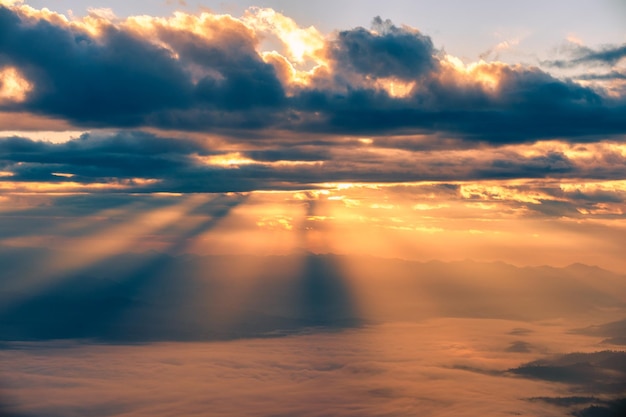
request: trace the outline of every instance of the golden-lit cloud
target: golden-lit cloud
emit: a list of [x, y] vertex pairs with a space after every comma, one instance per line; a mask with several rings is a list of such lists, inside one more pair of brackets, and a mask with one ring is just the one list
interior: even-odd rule
[[563, 191], [571, 193], [574, 192], [589, 192], [606, 191], [614, 193], [626, 193], [626, 180], [609, 180], [607, 181], [596, 181], [574, 182], [561, 182], [560, 187]]
[[250, 8], [244, 16], [243, 20], [258, 31], [276, 36], [282, 43], [286, 50], [285, 57], [295, 65], [299, 66], [305, 64], [307, 60], [311, 60], [314, 65], [320, 65], [324, 63], [322, 53], [325, 46], [325, 37], [314, 27], [302, 28], [292, 19], [268, 8]]
[[502, 75], [502, 70], [508, 67], [506, 64], [495, 62], [486, 62], [482, 60], [468, 64], [466, 64], [460, 59], [450, 55], [446, 55], [444, 60], [441, 61], [445, 70], [441, 75], [443, 83], [459, 83], [460, 85], [475, 86], [480, 86], [487, 92], [496, 93], [499, 86]]
[[545, 200], [553, 200], [556, 198], [548, 194], [536, 191], [522, 191], [514, 187], [509, 187], [497, 185], [483, 184], [473, 184], [469, 185], [460, 185], [460, 193], [463, 198], [470, 199], [477, 199], [491, 201], [495, 200], [506, 201], [514, 201], [535, 204], [539, 204]]

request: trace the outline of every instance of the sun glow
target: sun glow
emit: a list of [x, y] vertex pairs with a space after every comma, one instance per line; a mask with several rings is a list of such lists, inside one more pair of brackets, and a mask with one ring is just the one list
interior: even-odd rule
[[401, 80], [393, 78], [380, 78], [376, 80], [375, 84], [377, 88], [384, 90], [392, 97], [397, 98], [405, 98], [409, 96], [412, 92], [416, 84], [416, 81], [405, 82]]
[[231, 152], [225, 154], [206, 156], [197, 156], [198, 160], [202, 163], [208, 165], [220, 166], [230, 168], [237, 168], [243, 165], [257, 164], [257, 161], [254, 160], [241, 155], [241, 153], [237, 152]]
[[17, 102], [17, 103], [25, 101], [29, 93], [33, 90], [33, 86], [23, 75], [17, 68], [11, 67], [7, 67], [0, 70], [0, 104], [7, 104], [13, 102]]

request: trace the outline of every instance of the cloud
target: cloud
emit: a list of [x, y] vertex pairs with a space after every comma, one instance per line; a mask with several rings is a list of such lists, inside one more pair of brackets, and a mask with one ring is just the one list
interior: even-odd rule
[[[150, 22], [153, 33], [140, 33], [132, 23], [124, 27], [117, 25], [102, 15], [91, 15], [91, 26], [80, 25], [57, 18], [50, 21], [42, 15], [29, 16], [19, 9], [13, 10], [2, 7], [0, 13], [3, 31], [0, 41], [0, 56], [5, 63], [19, 68], [34, 87], [23, 104], [24, 110], [66, 118], [77, 124], [103, 126], [137, 126], [145, 123], [148, 116], [164, 111], [215, 108], [228, 111], [247, 109], [256, 106], [272, 106], [279, 103], [284, 93], [272, 66], [264, 63], [254, 49], [255, 38], [242, 23], [232, 19], [216, 17], [200, 23], [207, 28], [212, 27], [215, 36], [209, 40], [190, 31], [173, 29], [171, 25]], [[161, 39], [160, 45], [143, 36], [155, 34]], [[198, 68], [192, 75], [193, 66]]]
[[184, 30], [157, 23], [154, 28], [158, 37], [177, 53], [179, 64], [186, 68], [194, 65], [199, 72], [194, 91], [197, 107], [207, 105], [228, 111], [243, 110], [258, 106], [265, 107], [274, 107], [279, 105], [284, 97], [283, 87], [277, 77], [274, 67], [264, 62], [256, 51], [257, 36], [240, 21], [224, 16], [208, 16], [200, 22], [194, 22], [204, 29], [202, 35], [195, 32]]
[[[407, 181], [406, 194], [393, 203], [395, 215], [405, 217], [400, 208], [424, 204], [422, 192], [430, 181], [432, 206], [442, 206], [444, 215], [461, 210], [455, 206], [470, 203], [493, 204], [505, 211], [518, 210], [516, 217], [564, 219], [589, 220], [621, 219], [626, 211], [626, 187], [622, 179], [626, 153], [622, 144], [611, 142], [580, 145], [549, 142], [531, 145], [475, 149], [469, 147], [441, 152], [436, 144], [430, 145], [439, 138], [423, 138], [416, 150], [409, 139], [378, 138], [362, 141], [356, 139], [331, 137], [321, 140], [284, 137], [269, 140], [244, 138], [227, 142], [181, 134], [170, 137], [159, 134], [127, 130], [116, 132], [93, 132], [63, 142], [55, 143], [14, 136], [0, 139], [0, 188], [8, 199], [17, 199], [20, 194], [27, 193], [50, 197], [56, 193], [89, 193], [114, 195], [118, 193], [205, 193], [306, 190], [324, 189], [335, 194], [336, 182], [357, 183], [369, 191], [352, 190], [343, 196], [349, 201], [363, 197], [381, 205], [376, 187], [399, 190], [398, 185]], [[419, 228], [415, 218], [406, 218], [408, 222]], [[431, 230], [441, 230], [438, 224]]]
[[626, 44], [618, 45], [607, 45], [598, 49], [594, 49], [578, 44], [573, 43], [567, 45], [566, 51], [574, 57], [569, 60], [561, 60], [545, 61], [544, 64], [561, 68], [569, 68], [582, 65], [587, 66], [593, 65], [606, 66], [613, 66], [626, 57]]
[[0, 11], [2, 31], [0, 38], [0, 54], [6, 62], [19, 67], [34, 86], [23, 107], [32, 112], [64, 117], [75, 122], [89, 122], [97, 124], [137, 125], [145, 113], [165, 108], [185, 105], [192, 87], [183, 71], [170, 56], [167, 51], [117, 28], [103, 19], [99, 19], [101, 33], [98, 39], [87, 32], [68, 25], [62, 25], [40, 18], [30, 18], [3, 7]]
[[608, 81], [615, 80], [626, 80], [626, 74], [622, 72], [616, 71], [611, 71], [611, 72], [599, 74], [595, 73], [580, 74], [575, 77], [578, 80], [610, 80]]
[[[533, 142], [539, 139], [559, 139], [577, 142], [594, 142], [626, 131], [625, 104], [620, 92], [609, 94], [566, 79], [559, 79], [537, 68], [493, 62], [464, 63], [435, 48], [431, 38], [415, 29], [394, 24], [377, 16], [370, 30], [360, 27], [323, 36], [313, 28], [302, 29], [292, 20], [269, 9], [253, 9], [240, 19], [226, 15], [178, 13], [169, 18], [141, 16], [119, 19], [98, 12], [79, 20], [21, 5], [1, 6], [0, 68], [5, 77], [2, 110], [59, 118], [84, 127], [154, 127], [192, 131], [230, 132], [230, 136], [247, 137], [252, 131], [267, 138], [284, 131], [293, 134], [339, 134], [352, 136], [398, 134], [439, 134], [464, 140], [500, 144]], [[584, 59], [612, 62], [620, 58], [623, 47], [586, 54]], [[278, 38], [281, 51], [267, 50], [263, 40], [267, 34]]]
[[383, 21], [379, 16], [373, 20], [372, 31], [360, 28], [339, 32], [336, 40], [330, 45], [330, 53], [337, 65], [337, 70], [348, 69], [365, 76], [371, 76], [377, 78], [395, 78], [407, 81], [419, 79], [437, 67], [437, 61], [434, 56], [436, 52], [430, 37], [423, 35], [417, 31], [406, 28], [398, 28], [389, 20]]
[[493, 47], [480, 54], [479, 57], [482, 60], [486, 60], [492, 55], [497, 61], [501, 52], [506, 51], [517, 46], [520, 42], [520, 38], [514, 38], [510, 40], [505, 40], [499, 43]]
[[[305, 333], [279, 338], [251, 338], [205, 343], [179, 343], [94, 344], [83, 341], [34, 341], [3, 344], [0, 354], [3, 366], [2, 391], [10, 399], [17, 416], [53, 416], [115, 414], [164, 416], [173, 413], [188, 415], [317, 416], [321, 415], [370, 417], [384, 415], [405, 415], [408, 410], [431, 415], [451, 414], [462, 417], [499, 414], [524, 413], [542, 417], [566, 414], [569, 410], [558, 404], [529, 398], [563, 398], [574, 407], [589, 405], [608, 406], [608, 402], [581, 402], [593, 395], [581, 394], [565, 397], [563, 384], [506, 376], [499, 372], [485, 372], [519, 364], [519, 354], [502, 352], [500, 344], [508, 339], [506, 330], [519, 326], [528, 326], [535, 330], [534, 335], [552, 350], [565, 346], [584, 346], [588, 342], [562, 332], [563, 327], [554, 323], [543, 325], [506, 320], [439, 318], [420, 322], [379, 323], [343, 331]], [[459, 362], [486, 371], [479, 373], [453, 366]]]
[[[424, 79], [414, 78], [415, 84], [405, 96], [395, 97], [388, 90], [375, 85], [351, 86], [344, 91], [303, 91], [299, 98], [301, 106], [324, 117], [311, 118], [304, 115], [301, 129], [325, 132], [340, 132], [344, 134], [426, 133], [439, 132], [469, 140], [482, 141], [495, 144], [533, 142], [541, 138], [564, 137], [571, 141], [592, 141], [601, 130], [607, 135], [623, 133], [625, 127], [622, 116], [624, 109], [622, 101], [614, 103], [590, 88], [579, 85], [570, 80], [560, 80], [536, 68], [482, 62], [471, 66], [440, 59], [439, 70], [427, 74]], [[598, 120], [607, 122], [600, 127]]]
[[[16, 163], [14, 179], [20, 181], [43, 181], [106, 182], [111, 179], [152, 178], [161, 178], [164, 172], [183, 169], [186, 165], [183, 157], [193, 152], [201, 152], [201, 148], [191, 142], [168, 139], [159, 140], [152, 135], [139, 133], [122, 133], [117, 135], [100, 137], [84, 134], [78, 139], [59, 144], [54, 144], [47, 142], [37, 142], [18, 137], [11, 137], [0, 141], [0, 147], [4, 155], [2, 159], [4, 163]], [[69, 174], [65, 178], [54, 173]]]

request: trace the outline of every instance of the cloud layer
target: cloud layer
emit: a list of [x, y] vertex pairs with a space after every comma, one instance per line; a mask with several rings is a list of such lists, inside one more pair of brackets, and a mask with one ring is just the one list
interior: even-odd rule
[[[314, 333], [281, 338], [249, 339], [208, 343], [171, 343], [120, 345], [85, 344], [76, 342], [20, 343], [11, 344], [0, 350], [4, 383], [2, 388], [9, 416], [65, 416], [92, 415], [161, 416], [201, 414], [267, 416], [399, 416], [422, 413], [434, 416], [460, 416], [525, 414], [543, 417], [563, 416], [579, 410], [583, 416], [617, 416], [624, 403], [592, 396], [594, 389], [572, 392], [569, 379], [561, 379], [558, 383], [508, 374], [502, 371], [536, 359], [545, 363], [544, 354], [506, 352], [505, 347], [512, 338], [507, 333], [516, 326], [525, 325], [532, 331], [526, 337], [534, 346], [553, 351], [589, 345], [592, 340], [566, 334], [564, 325], [528, 323], [506, 320], [441, 318], [418, 323], [386, 323], [340, 332]], [[586, 363], [608, 358], [601, 366], [591, 367], [593, 375], [606, 372], [601, 378], [619, 375], [614, 367], [623, 354], [589, 353], [576, 356]], [[559, 364], [575, 356], [559, 355], [548, 362]]]
[[[216, 144], [203, 139], [178, 138], [137, 131], [123, 131], [116, 133], [92, 133], [61, 143], [38, 141], [16, 136], [0, 138], [0, 187], [6, 191], [30, 191], [158, 192], [231, 192], [317, 188], [326, 183], [347, 182], [397, 183], [404, 182], [435, 181], [451, 183], [473, 181], [524, 179], [557, 179], [583, 183], [620, 181], [624, 179], [623, 167], [626, 162], [626, 147], [617, 142], [583, 145], [569, 145], [563, 142], [546, 142], [528, 147], [521, 146], [473, 149], [452, 142], [451, 147], [462, 148], [443, 152], [438, 138], [377, 137], [363, 140], [340, 137], [317, 139], [232, 140], [230, 144]], [[623, 197], [619, 192], [613, 196], [596, 194], [599, 203], [608, 202], [623, 203]], [[570, 195], [578, 199], [585, 197]]]

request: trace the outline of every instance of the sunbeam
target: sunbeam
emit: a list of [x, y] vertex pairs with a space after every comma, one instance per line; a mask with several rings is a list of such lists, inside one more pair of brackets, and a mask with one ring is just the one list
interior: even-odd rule
[[626, 42], [622, 11], [613, 0], [512, 2], [439, 0], [335, 1], [234, 0], [90, 1], [0, 0], [0, 417], [176, 417], [180, 416], [321, 417], [443, 416], [623, 417], [626, 413], [626, 256]]
[[26, 270], [19, 271], [19, 276], [10, 281], [5, 283], [5, 292], [11, 296], [2, 302], [5, 309], [18, 302], [27, 294], [36, 294], [55, 284], [66, 276], [70, 276], [91, 265], [101, 262], [107, 258], [133, 250], [147, 250], [152, 248], [138, 246], [152, 234], [164, 229], [179, 221], [187, 213], [206, 201], [206, 197], [190, 196], [175, 204], [145, 212], [133, 213], [129, 208], [123, 214], [125, 221], [118, 225], [110, 227], [87, 236], [68, 237], [62, 236], [55, 236], [57, 243], [57, 249], [53, 252], [47, 254], [35, 264], [28, 265]]

